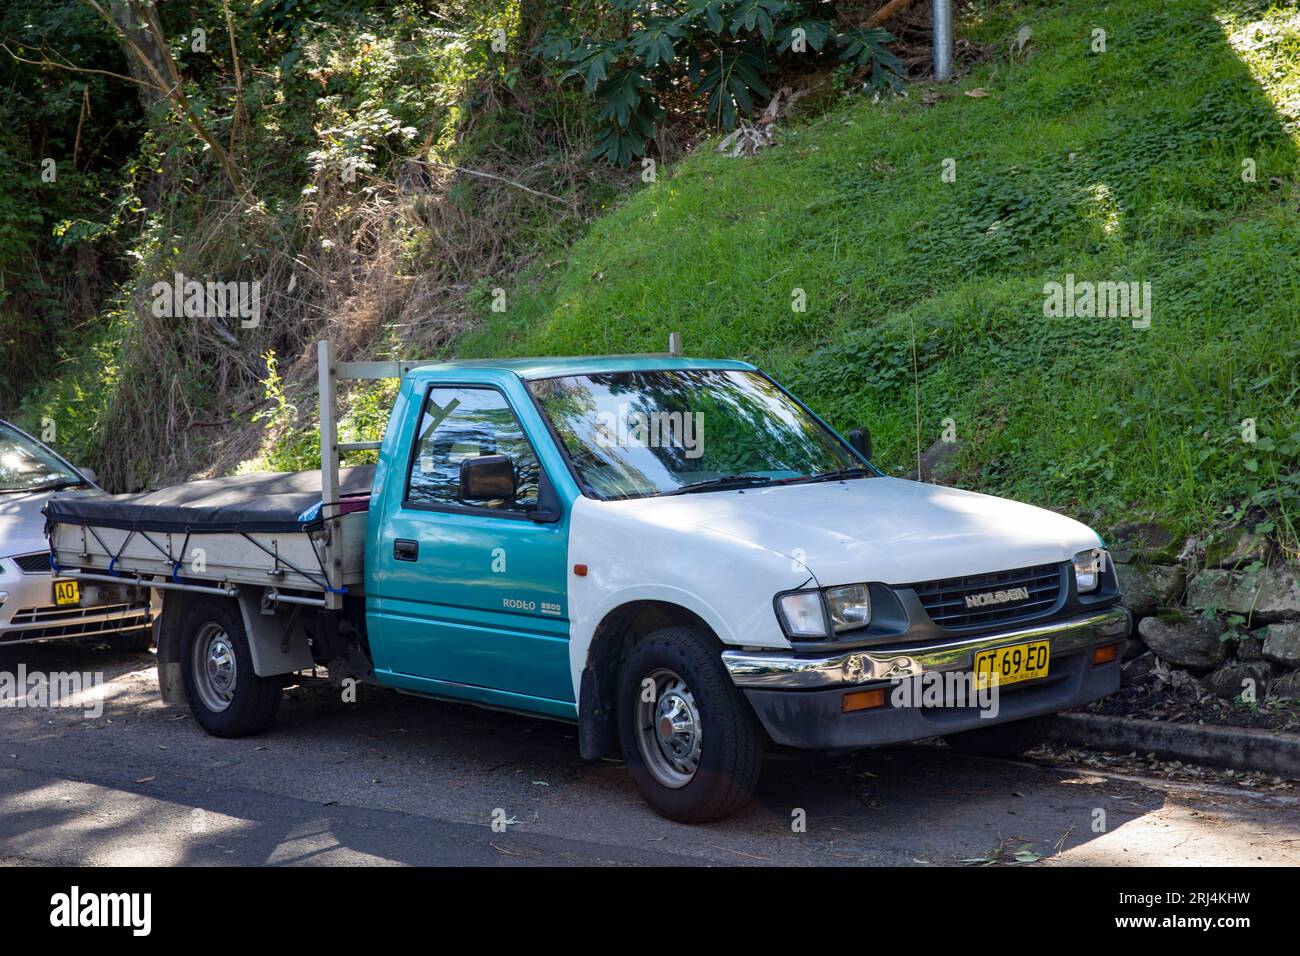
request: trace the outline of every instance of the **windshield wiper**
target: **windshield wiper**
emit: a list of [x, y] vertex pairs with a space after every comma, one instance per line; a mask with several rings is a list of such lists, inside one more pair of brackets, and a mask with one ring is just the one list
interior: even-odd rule
[[89, 484], [86, 480], [78, 478], [79, 479], [64, 479], [50, 483], [30, 487], [23, 489], [14, 489], [14, 491], [22, 493], [33, 493], [49, 491], [56, 491]]
[[804, 479], [805, 483], [819, 482], [862, 477], [870, 477], [875, 473], [864, 467], [851, 467], [830, 472], [818, 474]]
[[724, 490], [730, 488], [737, 488], [761, 486], [775, 483], [775, 479], [753, 475], [730, 475], [693, 483], [661, 494], [665, 496], [685, 494], [709, 490]]

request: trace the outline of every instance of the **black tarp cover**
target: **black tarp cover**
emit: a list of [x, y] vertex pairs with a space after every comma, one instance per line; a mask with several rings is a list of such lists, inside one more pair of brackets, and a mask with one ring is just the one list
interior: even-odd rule
[[[46, 505], [47, 522], [99, 526], [128, 530], [189, 533], [306, 531], [319, 526], [319, 506], [321, 502], [321, 471], [314, 470], [295, 473], [259, 473], [193, 481], [147, 493], [107, 496], [54, 496]], [[363, 465], [340, 470], [340, 497], [368, 495], [373, 479], [374, 465]]]

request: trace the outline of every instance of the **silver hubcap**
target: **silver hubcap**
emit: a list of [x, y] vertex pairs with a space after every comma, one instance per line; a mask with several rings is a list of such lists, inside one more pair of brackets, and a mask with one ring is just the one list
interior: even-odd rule
[[702, 741], [702, 724], [695, 698], [682, 678], [669, 669], [658, 669], [646, 676], [654, 685], [653, 700], [646, 700], [649, 688], [638, 698], [636, 716], [638, 747], [647, 768], [659, 784], [675, 789], [685, 786], [693, 777], [699, 765]]
[[212, 712], [223, 712], [231, 703], [234, 697], [237, 683], [237, 663], [233, 643], [223, 628], [214, 622], [201, 626], [194, 642], [192, 656], [192, 669], [196, 691], [205, 707]]

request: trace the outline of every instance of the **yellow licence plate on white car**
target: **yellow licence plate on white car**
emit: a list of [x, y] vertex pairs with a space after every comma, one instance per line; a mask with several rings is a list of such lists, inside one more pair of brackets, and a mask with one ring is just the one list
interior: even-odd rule
[[81, 598], [80, 583], [76, 581], [55, 581], [53, 585], [53, 593], [56, 606], [75, 606], [80, 604]]
[[984, 687], [998, 685], [1002, 686], [1047, 676], [1049, 669], [1050, 641], [1038, 641], [998, 648], [976, 654], [974, 664], [977, 686]]

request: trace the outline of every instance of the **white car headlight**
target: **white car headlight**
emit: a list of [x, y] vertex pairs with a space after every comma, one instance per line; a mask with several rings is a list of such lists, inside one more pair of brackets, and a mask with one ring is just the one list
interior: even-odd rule
[[869, 588], [864, 583], [827, 589], [825, 593], [833, 627], [838, 632], [865, 626], [870, 622], [871, 608]]
[[1077, 592], [1083, 594], [1095, 591], [1099, 588], [1101, 576], [1106, 566], [1106, 551], [1102, 549], [1091, 549], [1075, 554], [1072, 560], [1076, 583]]
[[827, 628], [820, 591], [801, 591], [780, 596], [778, 604], [787, 632], [790, 637], [827, 637]]

